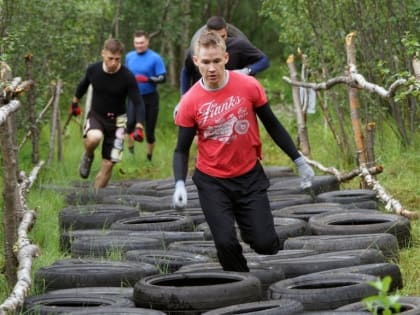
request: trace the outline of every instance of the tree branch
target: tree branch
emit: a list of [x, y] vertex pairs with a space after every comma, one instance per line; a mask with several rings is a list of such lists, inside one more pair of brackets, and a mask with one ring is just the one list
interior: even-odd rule
[[291, 78], [284, 76], [283, 78], [286, 82], [293, 86], [305, 87], [306, 88], [311, 88], [317, 91], [320, 90], [325, 90], [329, 89], [338, 84], [345, 84], [353, 88], [364, 89], [377, 94], [385, 99], [389, 99], [394, 97], [398, 88], [406, 84], [407, 80], [403, 79], [399, 79], [391, 84], [388, 90], [380, 86], [370, 82], [366, 81], [363, 75], [353, 72], [351, 72], [349, 76], [342, 76], [327, 80], [326, 82], [316, 83], [305, 82], [297, 81], [292, 82]]
[[165, 4], [163, 10], [163, 14], [162, 12], [161, 17], [158, 28], [157, 30], [151, 33], [150, 32], [149, 38], [151, 39], [161, 33], [163, 28], [163, 24], [165, 23], [169, 10], [171, 2], [171, 0], [167, 0]]
[[361, 176], [363, 176], [367, 184], [377, 193], [378, 199], [382, 201], [385, 205], [385, 209], [406, 217], [410, 219], [416, 219], [419, 217], [419, 213], [410, 211], [403, 208], [399, 201], [395, 199], [389, 194], [386, 191], [380, 184], [377, 180], [372, 177], [368, 169], [362, 166], [361, 169]]
[[[324, 172], [327, 173], [334, 175], [340, 183], [342, 182], [346, 182], [354, 178], [355, 177], [360, 176], [361, 172], [361, 169], [359, 168], [346, 172], [341, 172], [335, 168], [333, 167], [326, 167], [324, 166], [320, 163], [314, 160], [309, 159], [305, 156], [300, 152], [302, 156], [304, 156], [304, 157], [308, 164], [312, 165]], [[377, 174], [381, 173], [383, 171], [383, 167], [379, 165], [378, 166], [374, 166], [370, 168], [369, 169], [370, 174], [376, 175]]]
[[9, 115], [17, 110], [21, 105], [20, 101], [16, 100], [12, 100], [7, 104], [1, 107], [0, 108], [0, 125], [4, 123]]
[[353, 84], [349, 79], [347, 76], [342, 76], [331, 79], [326, 81], [327, 82], [315, 83], [296, 81], [292, 81], [292, 79], [288, 77], [284, 76], [283, 79], [288, 83], [294, 86], [309, 88], [311, 88], [315, 90], [316, 91], [329, 89], [338, 84], [344, 84], [351, 85]]
[[27, 231], [29, 231], [35, 220], [35, 212], [30, 210], [31, 211], [25, 211], [23, 218], [18, 228], [17, 255], [17, 259], [19, 263], [17, 274], [17, 281], [12, 292], [6, 300], [0, 306], [0, 314], [5, 314], [16, 310], [19, 306], [23, 304], [24, 300], [28, 293], [32, 283], [31, 274], [33, 258], [40, 256], [40, 250], [36, 245], [32, 245], [27, 235]]
[[344, 182], [349, 180], [357, 176], [363, 177], [366, 182], [377, 194], [379, 200], [385, 204], [386, 210], [394, 212], [398, 214], [406, 217], [410, 219], [416, 219], [419, 217], [419, 213], [410, 211], [403, 208], [401, 204], [395, 199], [385, 191], [385, 190], [373, 176], [383, 171], [383, 166], [376, 166], [369, 168], [362, 166], [349, 172], [343, 173], [339, 171], [333, 167], [325, 167], [320, 163], [316, 161], [310, 159], [305, 156], [300, 152], [305, 159], [307, 163], [327, 173], [329, 173], [335, 176], [339, 182]]
[[19, 198], [23, 208], [23, 216], [17, 230], [17, 240], [15, 245], [17, 253], [18, 268], [17, 273], [17, 281], [10, 295], [0, 306], [0, 314], [5, 314], [9, 312], [13, 312], [22, 304], [30, 289], [32, 281], [31, 275], [33, 259], [41, 254], [38, 246], [31, 244], [27, 234], [32, 228], [36, 220], [36, 212], [28, 209], [26, 204], [25, 197], [27, 193], [32, 186], [40, 170], [44, 164], [44, 161], [40, 161], [36, 167], [35, 165], [28, 178], [22, 171], [20, 174], [21, 182], [19, 185]]

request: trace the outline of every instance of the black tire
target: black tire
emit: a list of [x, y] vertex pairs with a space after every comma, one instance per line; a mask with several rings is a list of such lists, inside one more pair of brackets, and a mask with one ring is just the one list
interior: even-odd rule
[[[214, 242], [211, 240], [207, 240], [203, 241], [177, 241], [169, 244], [168, 249], [186, 251], [200, 254], [208, 256], [214, 259], [217, 259], [217, 251]], [[254, 251], [246, 244], [242, 242], [240, 244], [242, 247], [244, 253], [249, 253]]]
[[283, 270], [286, 278], [291, 278], [303, 275], [314, 273], [321, 271], [351, 266], [356, 265], [360, 263], [360, 259], [354, 256], [345, 255], [337, 256], [324, 256], [321, 254], [308, 256], [295, 258], [288, 258], [284, 259], [272, 260], [261, 262], [261, 264], [266, 265], [273, 266], [277, 266]]
[[176, 271], [183, 266], [196, 263], [200, 263], [211, 262], [212, 260], [210, 257], [198, 254], [194, 254], [190, 252], [173, 250], [131, 250], [126, 252], [124, 256], [129, 261], [143, 262], [151, 264], [155, 266], [159, 269], [161, 273], [172, 273]]
[[285, 279], [285, 274], [282, 268], [280, 268], [277, 266], [272, 266], [264, 264], [253, 262], [248, 262], [247, 264], [249, 269], [249, 273], [259, 279], [261, 284], [262, 297], [265, 298], [267, 295], [267, 291], [270, 285], [278, 281]]
[[240, 304], [216, 309], [203, 313], [201, 315], [223, 315], [242, 314], [265, 315], [286, 315], [301, 314], [303, 311], [303, 305], [299, 302], [295, 300], [287, 299], [282, 299], [278, 300], [273, 300]]
[[381, 250], [386, 258], [393, 261], [398, 261], [399, 255], [399, 251], [398, 242], [394, 235], [387, 233], [377, 233], [373, 234], [365, 234], [343, 235], [323, 235], [301, 236], [290, 238], [284, 242], [284, 249], [312, 249], [321, 253], [324, 252], [345, 250], [373, 248]]
[[[48, 291], [49, 295], [59, 294], [63, 294], [75, 296], [81, 296], [83, 297], [86, 293], [102, 295], [113, 295], [122, 296], [132, 300], [133, 292], [133, 287], [82, 287], [80, 288], [75, 288], [61, 289]], [[64, 264], [64, 261], [60, 262]]]
[[[102, 199], [102, 202], [112, 204], [118, 204], [123, 205], [132, 206], [137, 208], [143, 212], [154, 212], [168, 209], [172, 207], [172, 195], [164, 196], [137, 195], [136, 195], [128, 195], [111, 196], [107, 196]], [[200, 205], [197, 194], [189, 193], [188, 196], [188, 207], [200, 207]]]
[[24, 302], [23, 307], [24, 314], [43, 315], [61, 314], [72, 311], [79, 311], [90, 307], [97, 308], [106, 306], [119, 307], [130, 307], [134, 308], [135, 306], [134, 302], [130, 299], [121, 296], [108, 294], [104, 295], [86, 292], [85, 296], [77, 296], [66, 294], [51, 294], [47, 293], [40, 295], [27, 297]]
[[71, 230], [86, 229], [105, 229], [110, 227], [112, 223], [118, 220], [138, 216], [139, 212], [136, 208], [127, 206], [104, 204], [91, 204], [87, 205], [82, 205], [67, 207], [60, 210], [59, 217], [59, 226], [61, 230], [66, 230], [73, 229]]
[[[266, 292], [269, 286], [273, 283], [277, 281], [285, 279], [285, 275], [283, 269], [277, 266], [273, 265], [263, 264], [256, 262], [248, 262], [249, 274], [253, 275], [259, 279], [261, 283], [262, 296], [264, 297], [267, 295]], [[210, 263], [199, 263], [187, 265], [182, 266], [177, 272], [179, 273], [182, 272], [187, 273], [191, 272], [214, 271], [223, 271], [222, 266], [217, 262], [212, 262]]]
[[[280, 249], [282, 249], [284, 241], [290, 237], [292, 237], [310, 234], [307, 222], [301, 219], [291, 218], [276, 217], [272, 219], [274, 219], [275, 231], [279, 238], [280, 244]], [[214, 240], [207, 222], [204, 222], [196, 227], [196, 230], [203, 231], [205, 240]], [[242, 237], [238, 226], [236, 226], [237, 238], [241, 241], [245, 241]]]
[[[164, 248], [168, 247], [170, 243], [178, 241], [204, 241], [204, 233], [200, 231], [191, 232], [173, 231], [128, 231], [128, 235], [136, 237], [141, 237], [152, 238], [160, 240], [164, 246]], [[114, 230], [117, 231], [124, 231], [122, 230]]]
[[332, 175], [317, 175], [313, 178], [312, 183], [312, 188], [315, 194], [318, 195], [325, 192], [339, 190], [340, 188], [340, 183], [336, 176]]
[[372, 210], [378, 210], [378, 202], [375, 200], [368, 200], [364, 201], [357, 201], [350, 203], [343, 203], [341, 204], [343, 208], [349, 209], [353, 209]]
[[310, 203], [308, 204], [303, 204], [290, 206], [275, 210], [272, 211], [274, 217], [283, 217], [296, 218], [308, 221], [311, 216], [318, 214], [328, 212], [340, 212], [346, 209], [341, 205], [337, 203]]
[[216, 260], [217, 258], [217, 251], [214, 242], [211, 240], [207, 240], [203, 241], [176, 241], [172, 243], [169, 244], [168, 249], [173, 250], [187, 251], [188, 252], [195, 253], [211, 257], [211, 258]]
[[281, 177], [280, 178], [287, 176], [293, 176], [295, 175], [293, 170], [291, 167], [285, 166], [264, 166], [263, 168], [266, 175], [269, 179], [277, 178]]
[[303, 220], [295, 218], [273, 217], [274, 222], [276, 234], [278, 235], [280, 242], [280, 249], [283, 249], [283, 244], [288, 238], [310, 234], [307, 222]]
[[214, 262], [204, 263], [197, 263], [183, 266], [175, 273], [188, 273], [193, 272], [212, 271], [223, 271], [223, 269], [219, 262], [213, 261]]
[[[151, 180], [134, 184], [130, 186], [127, 190], [128, 194], [139, 195], [146, 195], [158, 197], [172, 195], [174, 190], [174, 184], [173, 177], [169, 179]], [[188, 192], [196, 192], [196, 188], [191, 179], [192, 178], [187, 178], [185, 182], [185, 187]], [[167, 191], [172, 188], [172, 192]]]
[[[169, 183], [162, 183], [157, 186], [154, 193], [150, 195], [155, 195], [159, 197], [166, 197], [164, 198], [170, 201], [172, 197], [175, 190], [174, 186], [174, 182], [173, 181]], [[197, 189], [194, 183], [191, 180], [191, 183], [186, 182], [185, 188], [187, 192], [187, 197], [189, 201], [192, 200], [197, 200], [198, 198], [198, 194]]]
[[[403, 296], [398, 300], [398, 304], [399, 302], [401, 306], [400, 312], [397, 314], [408, 315], [419, 315], [420, 313], [420, 297], [416, 296]], [[338, 308], [337, 307], [337, 311], [367, 311], [367, 310], [365, 306], [362, 302], [355, 302], [350, 304], [342, 306]]]
[[311, 217], [308, 223], [313, 235], [341, 235], [383, 233], [388, 233], [392, 234], [397, 238], [400, 248], [408, 246], [411, 240], [411, 228], [409, 219], [400, 215], [391, 214], [387, 214], [377, 211], [351, 210], [332, 213], [323, 213]]
[[156, 187], [158, 186], [160, 182], [172, 182], [173, 184], [173, 179], [165, 178], [167, 179], [158, 179], [141, 181], [133, 184], [129, 187], [127, 189], [127, 193], [135, 195], [139, 194], [144, 195], [148, 195], [150, 191], [151, 192], [155, 192], [156, 191]]
[[293, 175], [295, 176], [281, 177], [273, 179], [270, 180], [270, 185], [267, 191], [268, 191], [268, 195], [289, 194], [297, 194], [302, 193], [302, 189], [300, 187], [300, 180], [299, 176]]
[[332, 310], [344, 305], [359, 301], [363, 298], [377, 294], [376, 289], [369, 285], [367, 281], [375, 281], [376, 277], [368, 275], [353, 273], [327, 273], [323, 274], [312, 274], [279, 281], [271, 285], [269, 289], [269, 299], [282, 299], [284, 298], [298, 300], [303, 304], [305, 311], [318, 310]]
[[133, 298], [137, 306], [161, 310], [165, 312], [193, 311], [202, 312], [221, 307], [242, 303], [258, 301], [261, 299], [261, 285], [259, 280], [255, 277], [251, 275], [232, 272], [214, 272], [175, 273], [161, 276], [151, 276], [142, 279], [135, 284], [133, 294]]
[[302, 194], [276, 194], [270, 193], [272, 194], [269, 194], [270, 208], [274, 210], [283, 208], [289, 206], [300, 204], [307, 204], [313, 202], [313, 198], [309, 195], [301, 193]]
[[[173, 179], [170, 179], [166, 180], [162, 180], [158, 182], [154, 189], [154, 191], [160, 193], [157, 195], [161, 196], [163, 195], [159, 192], [164, 192], [168, 193], [165, 195], [172, 195], [174, 191], [174, 183]], [[185, 182], [185, 187], [188, 193], [189, 192], [196, 191], [196, 187], [191, 178], [187, 178]]]
[[352, 256], [357, 257], [358, 261], [359, 259], [359, 264], [382, 263], [386, 261], [386, 259], [382, 252], [380, 250], [372, 248], [367, 248], [369, 249], [363, 249], [347, 250], [337, 251], [325, 252], [321, 254], [323, 257], [327, 257], [348, 256]]
[[298, 249], [296, 250], [281, 250], [276, 253], [277, 254], [269, 255], [263, 255], [255, 253], [244, 253], [245, 258], [250, 262], [261, 262], [273, 260], [284, 259], [302, 257], [314, 255], [318, 254], [318, 252], [314, 250]]
[[153, 310], [149, 309], [136, 307], [132, 308], [109, 307], [101, 307], [100, 309], [82, 310], [77, 311], [75, 312], [71, 312], [63, 314], [64, 315], [165, 315], [165, 313], [157, 310]]
[[[304, 190], [300, 186], [301, 180], [299, 176], [290, 176], [286, 177], [282, 177], [275, 181], [272, 180], [267, 192], [270, 194], [274, 193], [279, 194], [295, 194], [304, 193]], [[335, 191], [340, 189], [338, 180], [335, 176], [331, 175], [322, 175], [320, 176], [314, 176], [312, 183], [312, 189], [316, 195], [324, 192]]]
[[90, 187], [83, 187], [82, 189], [79, 187], [74, 190], [67, 193], [65, 200], [68, 205], [81, 205], [102, 203], [105, 196], [117, 196], [126, 194], [126, 188], [117, 186], [117, 187], [108, 186], [108, 187], [99, 189], [95, 189]]
[[62, 252], [71, 252], [71, 245], [74, 239], [82, 237], [92, 237], [110, 235], [125, 235], [129, 234], [129, 231], [120, 230], [98, 229], [90, 229], [86, 230], [72, 230], [64, 231], [60, 233], [59, 247]]
[[141, 216], [125, 219], [119, 220], [115, 222], [111, 225], [111, 229], [115, 229], [137, 231], [193, 231], [194, 225], [191, 218], [189, 217], [178, 215], [151, 215], [147, 216]]
[[320, 202], [335, 202], [344, 204], [348, 204], [357, 203], [362, 201], [366, 201], [377, 200], [376, 193], [374, 190], [368, 189], [346, 189], [342, 190], [339, 190], [322, 193], [317, 195], [317, 200]]
[[327, 270], [319, 273], [339, 273], [343, 272], [348, 273], [348, 272], [372, 275], [378, 277], [382, 279], [386, 276], [390, 276], [392, 280], [390, 287], [391, 293], [397, 289], [403, 289], [403, 281], [401, 272], [399, 266], [396, 264], [383, 262], [381, 263], [369, 263], [360, 265], [341, 268]]
[[72, 288], [93, 287], [107, 287], [112, 286], [116, 287], [125, 286], [133, 286], [135, 282], [144, 277], [159, 273], [157, 268], [151, 264], [143, 263], [114, 261], [84, 260], [77, 261], [72, 259], [68, 263], [61, 261], [52, 265], [39, 268], [35, 273], [34, 281], [37, 288], [48, 291], [55, 290]]
[[128, 250], [147, 249], [161, 249], [164, 247], [164, 243], [160, 240], [151, 238], [140, 237], [133, 235], [105, 235], [103, 236], [81, 237], [75, 239], [71, 245], [71, 255], [73, 258], [82, 257], [108, 257], [113, 254], [122, 254]]
[[203, 211], [201, 208], [184, 208], [186, 209], [179, 210], [171, 209], [158, 211], [153, 214], [158, 215], [181, 215], [186, 216], [191, 218], [194, 225], [196, 226], [206, 221], [205, 218]]
[[152, 212], [166, 209], [170, 206], [160, 202], [159, 203], [159, 198], [154, 196], [144, 195], [138, 195], [126, 194], [124, 195], [119, 195], [118, 197], [110, 196], [106, 196], [102, 199], [104, 203], [130, 206], [138, 208], [142, 212]]

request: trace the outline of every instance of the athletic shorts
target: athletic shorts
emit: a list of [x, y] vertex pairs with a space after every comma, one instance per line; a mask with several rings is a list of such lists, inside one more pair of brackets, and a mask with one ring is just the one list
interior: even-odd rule
[[111, 152], [114, 143], [116, 130], [116, 116], [112, 115], [111, 114], [108, 118], [98, 114], [92, 110], [87, 114], [86, 124], [85, 122], [83, 133], [83, 137], [86, 137], [88, 131], [93, 130], [99, 130], [103, 133], [102, 150], [102, 158], [107, 160], [111, 160]]

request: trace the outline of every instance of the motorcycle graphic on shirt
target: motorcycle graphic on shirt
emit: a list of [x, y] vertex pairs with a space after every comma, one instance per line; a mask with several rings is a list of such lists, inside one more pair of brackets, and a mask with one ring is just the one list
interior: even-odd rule
[[246, 109], [241, 108], [235, 113], [230, 113], [229, 115], [220, 117], [219, 119], [215, 119], [215, 123], [204, 130], [203, 135], [205, 139], [210, 139], [219, 141], [225, 143], [229, 143], [233, 141], [240, 135], [246, 134], [249, 129], [249, 121], [246, 119], [247, 113]]

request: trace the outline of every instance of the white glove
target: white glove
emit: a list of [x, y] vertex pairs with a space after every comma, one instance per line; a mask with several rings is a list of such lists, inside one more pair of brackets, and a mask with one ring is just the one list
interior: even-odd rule
[[233, 70], [236, 72], [239, 73], [246, 75], [250, 75], [251, 73], [251, 69], [247, 67], [243, 67], [245, 68]]
[[185, 184], [183, 180], [178, 180], [175, 185], [175, 191], [173, 195], [173, 207], [176, 209], [182, 209], [186, 207], [187, 205], [187, 192], [185, 188]]
[[304, 158], [304, 157], [301, 156], [295, 160], [294, 161], [298, 169], [299, 175], [301, 178], [301, 183], [300, 185], [302, 189], [304, 189], [312, 186], [312, 180], [314, 176], [315, 175], [313, 170], [310, 165], [307, 164]]

